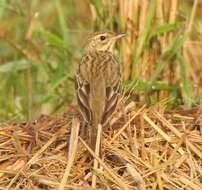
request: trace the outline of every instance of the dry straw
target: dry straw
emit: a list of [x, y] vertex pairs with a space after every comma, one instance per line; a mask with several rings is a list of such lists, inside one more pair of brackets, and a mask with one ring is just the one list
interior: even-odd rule
[[[76, 115], [68, 112], [66, 116], [42, 116], [33, 123], [18, 124], [6, 123], [0, 125], [0, 190], [31, 189], [90, 190], [94, 188], [102, 190], [104, 189], [111, 190], [154, 190], [158, 189], [163, 190], [200, 190], [202, 185], [202, 109], [179, 110], [165, 111], [163, 101], [149, 109], [144, 106], [138, 110], [134, 102], [130, 102], [128, 105], [122, 106], [116, 114], [114, 114], [110, 129], [102, 128], [102, 158], [99, 157], [99, 143], [95, 152], [92, 151], [86, 143], [86, 138], [79, 133], [79, 122], [74, 118], [69, 120], [69, 115]], [[175, 63], [171, 63], [166, 72], [159, 74], [158, 66], [155, 65], [160, 56], [175, 38], [175, 32], [166, 32], [158, 37], [160, 41], [160, 51], [157, 53], [144, 48], [151, 26], [176, 23], [177, 17], [177, 0], [164, 1], [162, 0], [151, 0], [153, 6], [148, 6], [149, 0], [143, 0], [141, 5], [138, 0], [119, 0], [118, 3], [122, 30], [126, 29], [129, 34], [124, 42], [122, 42], [122, 56], [124, 64], [124, 79], [129, 79], [131, 76], [131, 72], [138, 78], [143, 81], [148, 79], [151, 75], [153, 80], [159, 77], [168, 84], [172, 84], [178, 80], [178, 78], [172, 77], [178, 70], [173, 71], [172, 68]], [[190, 69], [189, 77], [197, 84], [200, 84], [200, 77], [197, 77], [197, 71], [201, 68], [199, 64], [202, 50], [201, 44], [194, 41], [188, 40], [184, 45], [184, 51], [183, 53], [189, 64], [193, 62], [195, 66], [188, 65]], [[192, 24], [197, 2], [196, 0], [186, 32], [190, 32], [190, 28]], [[96, 19], [96, 13], [92, 4], [91, 8], [94, 10], [93, 19]], [[31, 34], [27, 33], [28, 39]], [[162, 98], [168, 97], [163, 95]]]
[[[158, 109], [154, 107], [150, 109], [142, 108], [138, 111], [134, 111], [134, 107], [130, 107], [125, 112], [131, 119], [124, 121], [122, 116], [113, 118], [113, 130], [103, 129], [102, 142], [102, 158], [99, 158], [98, 154], [93, 152], [86, 143], [84, 137], [78, 137], [79, 126], [77, 121], [71, 124], [70, 120], [60, 116], [41, 116], [33, 125], [38, 127], [38, 133], [37, 140], [33, 138], [33, 132], [24, 124], [3, 124], [0, 128], [0, 189], [62, 189], [92, 189], [91, 184], [93, 175], [93, 186], [97, 189], [166, 189], [173, 190], [187, 189], [199, 190], [202, 184], [202, 157], [201, 153], [202, 141], [202, 110], [175, 110], [168, 112]], [[93, 168], [93, 161], [90, 155], [94, 157], [102, 169]]]

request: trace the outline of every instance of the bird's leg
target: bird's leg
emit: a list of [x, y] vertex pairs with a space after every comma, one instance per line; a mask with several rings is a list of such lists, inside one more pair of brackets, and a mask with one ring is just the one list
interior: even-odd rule
[[95, 150], [96, 141], [97, 135], [97, 126], [95, 124], [91, 124], [89, 127], [89, 131], [88, 135], [89, 133], [88, 139], [89, 137], [89, 145], [94, 152]]
[[79, 136], [83, 137], [81, 138], [83, 139], [87, 139], [87, 133], [88, 135], [87, 131], [88, 133], [87, 129], [88, 125], [87, 127], [87, 123], [85, 123], [84, 121], [80, 123], [80, 127]]

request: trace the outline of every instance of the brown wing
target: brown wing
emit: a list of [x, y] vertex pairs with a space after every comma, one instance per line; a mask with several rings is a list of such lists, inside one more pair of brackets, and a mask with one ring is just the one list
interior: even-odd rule
[[85, 121], [89, 123], [93, 120], [92, 115], [92, 111], [90, 107], [90, 85], [92, 76], [92, 73], [96, 73], [96, 75], [100, 75], [100, 74], [104, 77], [106, 88], [106, 95], [104, 103], [103, 101], [104, 106], [104, 110], [101, 119], [101, 124], [104, 125], [108, 120], [108, 119], [115, 109], [117, 104], [120, 88], [121, 79], [121, 75], [120, 66], [113, 56], [110, 52], [101, 52], [99, 53], [86, 55], [82, 57], [76, 76], [76, 84], [77, 98], [78, 104], [80, 108], [81, 113]]
[[[106, 123], [115, 110], [116, 108], [120, 92], [121, 80], [121, 70], [120, 65], [117, 60], [116, 60], [112, 54], [107, 55], [110, 56], [110, 60], [107, 64], [106, 67], [108, 67], [106, 71], [106, 80], [107, 78], [106, 85], [106, 95], [105, 108], [101, 121], [103, 126]], [[107, 71], [108, 69], [108, 73]]]
[[[76, 76], [75, 84], [77, 99], [80, 110], [83, 117], [85, 121], [85, 122], [89, 123], [92, 119], [92, 115], [89, 104], [89, 100], [90, 86], [89, 82], [83, 77], [85, 70], [83, 71], [82, 72], [80, 67], [88, 60], [85, 60], [82, 59], [81, 64], [80, 62], [79, 67]], [[87, 57], [86, 58], [84, 57], [86, 59]], [[87, 70], [87, 67], [86, 68]]]

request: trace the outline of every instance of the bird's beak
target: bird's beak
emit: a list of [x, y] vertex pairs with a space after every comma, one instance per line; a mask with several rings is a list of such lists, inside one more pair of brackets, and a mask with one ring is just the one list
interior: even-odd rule
[[115, 41], [116, 40], [117, 40], [127, 35], [124, 33], [119, 34], [121, 33], [117, 34], [114, 36]]

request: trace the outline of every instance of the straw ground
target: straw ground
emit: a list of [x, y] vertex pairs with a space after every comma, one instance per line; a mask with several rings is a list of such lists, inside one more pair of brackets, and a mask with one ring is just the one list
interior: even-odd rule
[[[3, 124], [0, 128], [0, 149], [1, 153], [0, 164], [0, 189], [4, 190], [21, 189], [91, 189], [92, 176], [97, 175], [94, 186], [98, 189], [161, 189], [174, 190], [178, 189], [199, 190], [202, 184], [202, 113], [202, 109], [182, 110], [175, 110], [167, 112], [157, 106], [148, 109], [144, 107], [138, 109], [134, 109], [134, 104], [131, 103], [123, 109], [128, 120], [123, 119], [123, 110], [118, 112], [111, 122], [113, 130], [103, 129], [104, 133], [102, 140], [103, 159], [99, 158], [88, 146], [83, 138], [78, 136], [78, 121], [69, 117], [68, 116], [73, 114], [68, 113], [64, 116], [47, 116], [43, 115], [34, 122], [30, 124]], [[89, 153], [95, 158], [102, 169], [92, 170], [93, 160], [89, 162]], [[74, 137], [69, 139], [72, 130]], [[34, 140], [32, 134], [36, 134]], [[32, 131], [34, 125], [35, 132]], [[74, 142], [73, 146], [70, 144]]]

